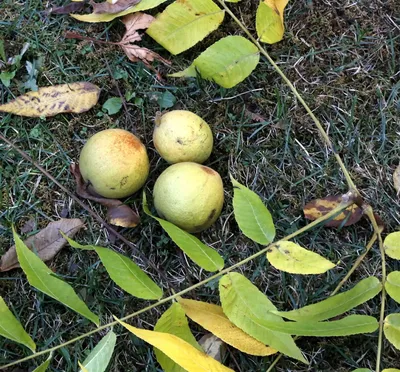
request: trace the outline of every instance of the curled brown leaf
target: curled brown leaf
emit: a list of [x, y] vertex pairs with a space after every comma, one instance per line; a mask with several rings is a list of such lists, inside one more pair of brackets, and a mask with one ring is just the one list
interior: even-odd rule
[[109, 14], [113, 14], [121, 12], [139, 3], [142, 0], [119, 0], [115, 3], [111, 3], [106, 1], [101, 3], [97, 3], [92, 0], [90, 0], [90, 4], [93, 8], [93, 13], [98, 14], [102, 14], [106, 13]]
[[108, 209], [107, 214], [107, 221], [111, 224], [123, 227], [136, 227], [140, 222], [140, 218], [131, 208], [124, 204], [120, 200], [114, 199], [110, 199], [102, 197], [90, 189], [90, 185], [86, 184], [83, 179], [78, 164], [72, 163], [70, 166], [70, 170], [75, 179], [76, 185], [76, 192], [78, 196], [98, 203], [104, 206]]
[[48, 10], [47, 11], [48, 14], [54, 14], [58, 15], [74, 13], [79, 11], [83, 9], [85, 6], [85, 2], [82, 1], [80, 2], [75, 1], [70, 3], [63, 6], [57, 7], [53, 7]]

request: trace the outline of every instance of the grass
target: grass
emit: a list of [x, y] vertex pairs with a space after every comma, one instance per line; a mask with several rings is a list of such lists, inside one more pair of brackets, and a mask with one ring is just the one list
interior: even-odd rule
[[[201, 235], [202, 240], [216, 248], [224, 256], [226, 267], [258, 251], [261, 247], [242, 236], [232, 214], [232, 192], [228, 173], [261, 195], [273, 215], [279, 239], [305, 225], [301, 207], [311, 199], [347, 191], [343, 176], [306, 113], [267, 62], [263, 58], [252, 76], [228, 91], [206, 81], [169, 79], [162, 84], [140, 64], [130, 63], [117, 48], [62, 38], [67, 29], [101, 39], [118, 40], [124, 30], [118, 20], [108, 24], [82, 24], [66, 16], [46, 16], [43, 12], [48, 2], [37, 0], [17, 2], [5, 0], [0, 5], [0, 38], [5, 39], [7, 56], [16, 55], [26, 41], [31, 43], [23, 61], [44, 60], [37, 81], [40, 86], [85, 80], [103, 87], [99, 105], [83, 115], [60, 115], [46, 120], [22, 118], [0, 114], [0, 132], [35, 159], [73, 193], [74, 183], [67, 169], [70, 162], [78, 159], [80, 149], [89, 136], [104, 128], [119, 127], [134, 131], [147, 146], [153, 169], [145, 189], [150, 194], [156, 178], [167, 166], [155, 152], [151, 139], [154, 116], [161, 108], [157, 100], [160, 93], [170, 91], [177, 99], [174, 109], [188, 109], [203, 117], [211, 126], [215, 136], [214, 152], [206, 164], [220, 172], [226, 187], [226, 200], [222, 215], [215, 225]], [[390, 178], [399, 161], [399, 57], [399, 4], [393, 0], [382, 5], [379, 1], [364, 3], [324, 1], [291, 2], [286, 12], [287, 29], [284, 41], [267, 48], [324, 124], [357, 185], [385, 222], [388, 232], [398, 230], [400, 225], [400, 204]], [[38, 229], [63, 216], [83, 218], [87, 229], [76, 237], [79, 242], [104, 245], [126, 254], [141, 264], [141, 259], [119, 242], [110, 243], [108, 232], [43, 175], [6, 145], [0, 141], [0, 254], [12, 244], [11, 224], [15, 224], [18, 230], [30, 219], [35, 219]], [[365, 221], [341, 230], [318, 228], [294, 240], [335, 262], [340, 261], [339, 267], [321, 276], [290, 275], [276, 270], [262, 257], [243, 266], [240, 271], [265, 292], [279, 309], [288, 310], [323, 299], [332, 291], [363, 250], [372, 232]], [[0, 293], [41, 349], [59, 344], [93, 328], [88, 322], [29, 286], [20, 270], [0, 274]], [[111, 314], [121, 317], [151, 303], [129, 297], [110, 281], [94, 253], [65, 248], [49, 265], [70, 283], [94, 312], [99, 313], [103, 324], [111, 320]], [[140, 193], [128, 199], [141, 213], [142, 223], [138, 228], [120, 230], [152, 263], [166, 272], [169, 283], [163, 282], [155, 270], [144, 267], [158, 283], [177, 291], [209, 276], [181, 254], [156, 222], [142, 213]], [[378, 334], [340, 338], [302, 338], [297, 343], [311, 362], [308, 367], [286, 358], [280, 360], [274, 371], [348, 371], [361, 367], [374, 368]], [[117, 327], [119, 337], [110, 371], [155, 371], [159, 368], [149, 346]], [[56, 352], [50, 371], [74, 371], [104, 333], [100, 333]], [[174, 72], [186, 66], [195, 55], [227, 33], [238, 33], [238, 27], [227, 18], [224, 25], [194, 49], [174, 58], [145, 36], [143, 44], [172, 60]], [[264, 371], [274, 358], [251, 357], [228, 348], [225, 364], [237, 371]], [[349, 288], [362, 278], [380, 273], [379, 250], [375, 247], [345, 286]], [[138, 100], [127, 103], [128, 109], [111, 116], [101, 114], [101, 104], [111, 97], [119, 95], [133, 92]], [[28, 350], [0, 338], [0, 365], [28, 354]], [[2, 103], [21, 93], [20, 84], [26, 81], [24, 63], [9, 88], [0, 85]], [[234, 11], [252, 31], [257, 0], [247, 5], [231, 5]], [[167, 306], [161, 306], [133, 320], [132, 324], [151, 329]], [[190, 294], [191, 298], [218, 303], [216, 283], [212, 282]], [[382, 367], [400, 368], [399, 353], [385, 340]], [[379, 317], [379, 299], [375, 298], [356, 311]], [[389, 299], [386, 313], [399, 311], [399, 305]], [[388, 260], [389, 271], [400, 269], [399, 262]], [[206, 332], [191, 323], [196, 339]], [[96, 204], [90, 205], [101, 217], [105, 211]], [[20, 366], [27, 370], [40, 360]], [[169, 71], [165, 66], [158, 66], [163, 75]]]

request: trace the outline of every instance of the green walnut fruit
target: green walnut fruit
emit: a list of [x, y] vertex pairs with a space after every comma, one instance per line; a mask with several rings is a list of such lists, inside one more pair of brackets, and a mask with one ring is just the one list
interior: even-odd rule
[[173, 110], [157, 117], [153, 135], [153, 139], [154, 145], [161, 157], [171, 164], [182, 162], [191, 162], [202, 163], [208, 159], [212, 151], [213, 145], [213, 138], [211, 130], [208, 124], [201, 118], [197, 115], [189, 111], [181, 110]]
[[202, 231], [208, 228], [216, 221], [220, 214], [223, 206], [224, 196], [223, 184], [220, 175], [212, 169], [203, 165], [191, 162], [183, 162], [169, 166], [158, 178], [155, 184], [153, 192], [154, 204], [159, 215], [163, 218], [183, 229], [189, 232], [194, 233]]
[[89, 183], [91, 190], [104, 197], [111, 198], [124, 198], [134, 193], [144, 185], [149, 173], [149, 161], [145, 147], [139, 139], [132, 133], [121, 129], [108, 129], [97, 133], [88, 140], [81, 151], [79, 162], [80, 171], [85, 182]]

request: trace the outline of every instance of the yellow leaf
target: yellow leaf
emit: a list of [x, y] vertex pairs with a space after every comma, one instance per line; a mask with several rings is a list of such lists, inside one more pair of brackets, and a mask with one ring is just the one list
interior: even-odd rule
[[78, 364], [81, 369], [81, 372], [88, 372], [88, 371], [78, 360]]
[[387, 235], [384, 241], [384, 248], [386, 255], [394, 259], [399, 260], [400, 260], [400, 231], [396, 231], [398, 232], [394, 232]]
[[224, 313], [221, 307], [216, 305], [203, 302], [179, 298], [178, 302], [180, 303], [188, 317], [200, 325], [204, 328], [218, 337], [226, 343], [241, 351], [251, 355], [264, 356], [271, 355], [277, 352], [275, 349], [266, 346], [237, 327], [230, 321]]
[[232, 369], [226, 367], [209, 356], [195, 348], [187, 342], [176, 336], [171, 334], [146, 330], [140, 329], [121, 321], [114, 316], [117, 321], [132, 333], [141, 339], [155, 347], [161, 351], [178, 364], [189, 372], [233, 372]]
[[30, 117], [49, 117], [61, 113], [81, 113], [89, 110], [97, 103], [100, 92], [100, 88], [92, 83], [84, 82], [77, 83], [58, 85], [40, 88], [38, 91], [29, 92], [7, 103], [0, 106], [0, 111]]
[[267, 258], [274, 267], [282, 271], [294, 274], [321, 274], [336, 266], [336, 265], [316, 253], [303, 248], [293, 242], [285, 241], [281, 241], [281, 242], [274, 244], [267, 253]]
[[265, 0], [260, 2], [256, 15], [256, 28], [258, 36], [262, 42], [265, 42], [271, 44], [275, 43], [279, 41], [283, 38], [284, 30], [284, 10], [289, 0]]

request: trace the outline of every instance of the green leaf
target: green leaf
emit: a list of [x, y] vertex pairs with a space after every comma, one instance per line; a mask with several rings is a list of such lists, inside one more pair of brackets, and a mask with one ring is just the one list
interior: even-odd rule
[[13, 228], [14, 239], [18, 258], [21, 267], [27, 277], [29, 283], [34, 287], [85, 317], [97, 325], [99, 325], [99, 317], [90, 311], [86, 305], [77, 295], [71, 286], [57, 277], [55, 275], [40, 259], [36, 254], [29, 249], [19, 237]]
[[212, 0], [188, 0], [184, 1], [175, 1], [165, 9], [162, 13], [157, 16], [156, 20], [152, 22], [146, 32], [151, 37], [171, 53], [175, 55], [181, 53], [190, 48], [202, 40], [213, 31], [216, 30], [223, 21], [225, 12], [218, 7]]
[[167, 91], [166, 91], [159, 95], [157, 102], [162, 110], [163, 109], [164, 109], [173, 107], [176, 102], [176, 98], [171, 92]]
[[1, 38], [0, 40], [0, 59], [4, 62], [6, 62], [6, 57], [4, 45], [4, 42]]
[[89, 372], [104, 372], [106, 369], [110, 361], [115, 347], [117, 337], [111, 329], [106, 336], [104, 336], [87, 357], [81, 365]]
[[400, 313], [394, 313], [396, 314], [391, 314], [386, 317], [384, 321], [384, 333], [389, 342], [397, 349], [400, 350]]
[[220, 280], [219, 284], [220, 298], [222, 306], [224, 312], [231, 322], [248, 334], [261, 342], [274, 348], [282, 353], [306, 363], [307, 362], [300, 350], [290, 336], [260, 327], [253, 319], [260, 318], [284, 324], [283, 318], [269, 311], [276, 311], [276, 307], [272, 303], [264, 294], [245, 277], [241, 274], [232, 272], [223, 276]]
[[252, 42], [241, 36], [227, 36], [214, 43], [199, 56], [193, 62], [188, 68], [182, 71], [169, 75], [173, 77], [196, 77], [198, 72], [203, 79], [212, 80], [224, 88], [230, 88], [238, 84], [251, 74], [259, 62], [260, 54], [258, 48]]
[[394, 368], [388, 368], [390, 369], [385, 369], [381, 371], [383, 372], [400, 372], [400, 369]]
[[270, 0], [268, 1], [260, 1], [257, 11], [256, 16], [256, 30], [260, 41], [271, 44], [278, 42], [283, 39], [284, 31], [284, 25], [283, 12], [289, 0]]
[[110, 98], [102, 105], [103, 111], [107, 111], [109, 115], [112, 115], [118, 113], [122, 107], [122, 99], [119, 97], [114, 97]]
[[[200, 351], [203, 351], [199, 344], [198, 344], [191, 331], [184, 311], [179, 303], [173, 303], [169, 309], [163, 313], [163, 314], [157, 322], [154, 328], [154, 331], [172, 334], [182, 339]], [[186, 371], [171, 359], [158, 349], [154, 348], [157, 360], [165, 372], [184, 372]]]
[[82, 245], [62, 234], [64, 237], [72, 247], [85, 250], [94, 250], [99, 256], [105, 268], [113, 281], [124, 290], [133, 296], [144, 299], [158, 299], [162, 297], [163, 291], [145, 272], [140, 269], [140, 267], [127, 257], [109, 249], [97, 246], [89, 245]]
[[16, 71], [11, 71], [13, 72], [1, 72], [0, 75], [0, 80], [5, 87], [9, 87], [12, 79], [15, 77]]
[[393, 300], [400, 304], [400, 271], [395, 271], [388, 274], [385, 284], [385, 288], [387, 292]]
[[294, 274], [319, 274], [324, 273], [337, 265], [335, 265], [318, 254], [303, 248], [293, 242], [285, 241], [281, 241], [273, 245], [267, 252], [267, 258], [274, 267], [282, 271]]
[[384, 241], [384, 247], [386, 255], [394, 259], [399, 260], [400, 260], [400, 231], [392, 233], [391, 233], [387, 235]]
[[231, 180], [234, 190], [233, 205], [235, 218], [238, 224], [240, 229], [247, 237], [260, 244], [266, 245], [272, 242], [275, 237], [275, 229], [271, 214], [258, 195], [238, 182], [231, 176]]
[[378, 323], [375, 317], [363, 315], [350, 315], [340, 320], [324, 322], [313, 322], [309, 321], [293, 322], [279, 322], [256, 318], [253, 319], [260, 329], [271, 330], [291, 335], [302, 336], [328, 337], [345, 336], [366, 333], [372, 333], [378, 329]]
[[221, 270], [224, 266], [224, 261], [217, 251], [206, 245], [194, 236], [190, 234], [171, 223], [167, 221], [152, 215], [148, 207], [145, 193], [143, 193], [143, 208], [145, 213], [159, 222], [162, 227], [178, 247], [182, 249], [188, 257], [189, 257], [197, 264], [205, 270], [211, 272]]
[[315, 304], [309, 305], [299, 309], [285, 312], [278, 312], [276, 313], [283, 317], [295, 321], [312, 321], [316, 322], [332, 318], [356, 307], [374, 297], [381, 291], [382, 287], [381, 282], [375, 277], [369, 277], [362, 280], [351, 289], [347, 291], [328, 298]]
[[71, 14], [72, 17], [78, 20], [85, 22], [95, 23], [100, 22], [109, 22], [116, 18], [129, 14], [154, 8], [168, 0], [141, 0], [138, 4], [123, 11], [122, 12], [109, 14], [110, 13], [104, 13], [98, 14], [94, 13], [81, 15], [79, 14]]
[[53, 355], [54, 354], [50, 353], [49, 357], [41, 364], [36, 368], [31, 372], [45, 372], [49, 366]]
[[351, 371], [354, 372], [374, 372], [370, 370], [371, 369], [365, 368], [358, 368], [358, 369]]
[[33, 340], [29, 335], [24, 329], [21, 324], [14, 316], [12, 312], [10, 311], [2, 297], [0, 295], [0, 335], [11, 340], [24, 345], [34, 352], [36, 350], [36, 346]]

